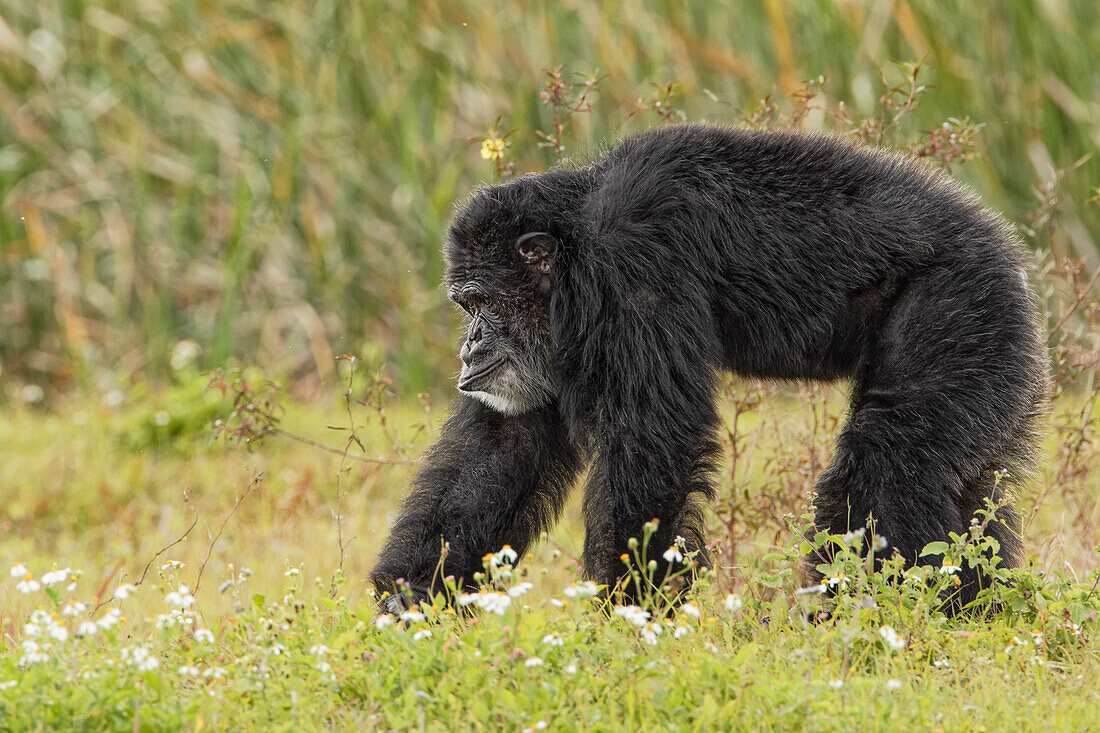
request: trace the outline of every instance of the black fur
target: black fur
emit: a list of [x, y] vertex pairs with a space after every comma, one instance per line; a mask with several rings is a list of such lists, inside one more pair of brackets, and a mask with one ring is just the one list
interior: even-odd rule
[[[446, 286], [473, 315], [461, 386], [504, 354], [504, 365], [479, 378], [480, 396], [511, 416], [463, 395], [414, 484], [372, 578], [382, 590], [404, 577], [422, 594], [430, 587], [443, 540], [450, 545], [443, 572], [470, 580], [486, 554], [508, 543], [520, 553], [556, 516], [579, 469], [587, 462], [585, 568], [592, 579], [612, 584], [624, 569], [618, 557], [647, 520], [658, 518], [657, 555], [680, 534], [692, 550], [703, 545], [697, 497], [711, 497], [710, 475], [719, 453], [714, 395], [716, 369], [758, 378], [853, 380], [850, 416], [814, 499], [817, 527], [843, 533], [875, 518], [877, 531], [911, 563], [926, 544], [965, 530], [986, 497], [1007, 501], [1006, 483], [993, 490], [994, 471], [1008, 469], [1008, 486], [1028, 473], [1046, 380], [1044, 350], [1019, 246], [1007, 225], [951, 180], [904, 158], [825, 136], [684, 125], [658, 129], [628, 139], [588, 167], [550, 172], [479, 189], [457, 215], [448, 236]], [[1020, 560], [1019, 518], [1007, 503], [990, 527], [1007, 566]], [[980, 582], [970, 570], [963, 583], [964, 601], [972, 598]]]

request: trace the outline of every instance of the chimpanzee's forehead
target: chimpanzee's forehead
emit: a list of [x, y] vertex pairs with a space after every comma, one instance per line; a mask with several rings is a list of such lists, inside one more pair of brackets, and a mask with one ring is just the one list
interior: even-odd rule
[[521, 233], [526, 225], [530, 209], [522, 186], [517, 183], [483, 187], [477, 190], [467, 203], [459, 209], [449, 230], [448, 237], [452, 246], [469, 249], [492, 246], [502, 237], [517, 232]]

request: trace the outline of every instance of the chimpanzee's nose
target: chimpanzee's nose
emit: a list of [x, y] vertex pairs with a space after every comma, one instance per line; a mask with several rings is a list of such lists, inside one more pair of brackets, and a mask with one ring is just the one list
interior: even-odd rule
[[466, 340], [461, 349], [459, 355], [464, 364], [470, 365], [483, 340], [483, 327], [481, 323], [477, 322], [471, 324], [469, 333]]
[[471, 344], [477, 344], [482, 340], [483, 334], [483, 325], [479, 320], [471, 324], [471, 329], [466, 341]]

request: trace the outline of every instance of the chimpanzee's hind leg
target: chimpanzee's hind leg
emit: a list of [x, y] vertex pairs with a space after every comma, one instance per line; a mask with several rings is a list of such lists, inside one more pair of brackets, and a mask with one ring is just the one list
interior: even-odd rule
[[[993, 271], [988, 266], [968, 272], [960, 266], [942, 268], [908, 283], [878, 332], [869, 342], [854, 392], [850, 418], [839, 439], [835, 460], [820, 478], [815, 499], [816, 527], [840, 533], [865, 525], [870, 514], [876, 522], [875, 531], [910, 563], [939, 562], [939, 557], [918, 557], [924, 545], [966, 531], [976, 511], [985, 507], [986, 496], [1000, 503], [1011, 499], [1004, 488], [1016, 477], [1027, 472], [1033, 441], [1033, 430], [1044, 388], [1042, 348], [1033, 319], [1031, 301], [1018, 271], [1008, 266]], [[1019, 562], [1019, 517], [1009, 504], [999, 509], [986, 531], [999, 541], [1001, 564], [1011, 566]], [[972, 600], [983, 582], [975, 571], [964, 567], [956, 608]], [[1009, 479], [994, 487], [997, 471], [1008, 471]]]

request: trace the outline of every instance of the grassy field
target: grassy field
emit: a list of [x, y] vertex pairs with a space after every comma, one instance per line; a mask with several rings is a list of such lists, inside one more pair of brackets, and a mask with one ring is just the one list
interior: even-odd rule
[[[516, 595], [484, 594], [486, 604], [507, 597], [509, 606], [464, 619], [438, 606], [425, 621], [386, 625], [362, 582], [414, 467], [406, 463], [430, 438], [441, 416], [416, 404], [377, 402], [368, 376], [354, 390], [368, 403], [352, 412], [369, 458], [387, 457], [387, 464], [341, 459], [347, 406], [287, 405], [279, 429], [336, 448], [335, 454], [282, 435], [246, 446], [211, 440], [210, 419], [229, 418], [230, 403], [194, 372], [184, 371], [171, 391], [110, 404], [83, 400], [51, 416], [22, 409], [0, 418], [3, 577], [0, 581], [0, 729], [492, 729], [655, 729], [1086, 730], [1100, 724], [1096, 516], [1099, 451], [1091, 438], [1064, 464], [1075, 443], [1054, 441], [1035, 493], [1022, 498], [1031, 561], [999, 598], [1007, 609], [990, 617], [948, 620], [934, 608], [952, 576], [932, 571], [930, 583], [887, 584], [849, 556], [829, 571], [842, 591], [830, 619], [812, 625], [807, 619], [827, 604], [817, 592], [800, 593], [798, 524], [814, 474], [828, 455], [827, 427], [840, 416], [842, 390], [738, 385], [725, 402], [727, 427], [738, 429], [743, 450], [722, 468], [710, 536], [721, 541], [719, 573], [700, 584], [690, 606], [668, 614], [658, 598], [644, 615], [603, 610], [587, 599], [577, 571], [581, 524], [574, 501], [562, 521], [500, 586]], [[1099, 407], [1076, 394], [1062, 397], [1053, 422], [1065, 427], [1100, 421]], [[263, 382], [252, 373], [249, 393], [259, 400]]]
[[[961, 4], [924, 0], [747, 3], [339, 1], [0, 0], [0, 541], [0, 730], [413, 729], [438, 730], [1100, 730], [1100, 190], [1100, 27], [1092, 0]], [[1029, 560], [970, 617], [947, 619], [936, 607], [953, 582], [950, 565], [919, 574], [870, 575], [852, 551], [872, 537], [823, 538], [840, 552], [829, 572], [835, 599], [803, 588], [804, 517], [845, 411], [846, 387], [728, 381], [721, 394], [725, 461], [716, 474], [719, 497], [706, 518], [718, 565], [677, 611], [655, 595], [640, 609], [607, 608], [593, 601], [579, 574], [582, 525], [575, 496], [557, 527], [491, 588], [458, 601], [482, 612], [456, 614], [441, 603], [405, 620], [379, 616], [364, 580], [419, 458], [443, 421], [453, 387], [456, 317], [440, 293], [440, 241], [454, 204], [483, 180], [585, 160], [620, 135], [683, 119], [835, 131], [865, 143], [906, 150], [966, 182], [1012, 221], [1035, 256], [1031, 274], [1049, 334], [1053, 388], [1040, 471], [1018, 497]], [[977, 536], [946, 548], [952, 563], [981, 547]]]
[[[331, 355], [348, 352], [389, 369], [403, 395], [443, 386], [451, 377], [449, 333], [455, 324], [439, 290], [441, 236], [455, 202], [493, 174], [474, 141], [500, 116], [519, 172], [543, 169], [557, 157], [533, 132], [550, 130], [553, 111], [540, 100], [546, 69], [562, 65], [567, 82], [594, 71], [603, 77], [588, 113], [574, 116], [561, 136], [568, 156], [582, 161], [620, 135], [679, 118], [737, 123], [757, 112], [763, 97], [788, 114], [803, 80], [827, 77], [802, 127], [847, 130], [843, 117], [861, 120], [880, 113], [881, 72], [892, 86], [903, 78], [892, 62], [924, 59], [923, 83], [936, 87], [882, 142], [904, 148], [951, 117], [984, 125], [974, 141], [975, 160], [951, 168], [996, 208], [1021, 223], [1053, 193], [1040, 189], [1100, 144], [1100, 29], [1093, 0], [947, 3], [938, 0], [663, 3], [354, 0], [220, 1], [0, 0], [0, 304], [7, 328], [0, 330], [0, 360], [9, 396], [89, 383], [106, 390], [132, 380], [166, 377], [171, 346], [193, 338], [208, 369], [233, 359], [285, 369], [301, 382], [332, 381]], [[1054, 245], [1059, 254], [1098, 260], [1100, 209], [1083, 204], [1100, 182], [1100, 158], [1094, 157], [1061, 177]]]

